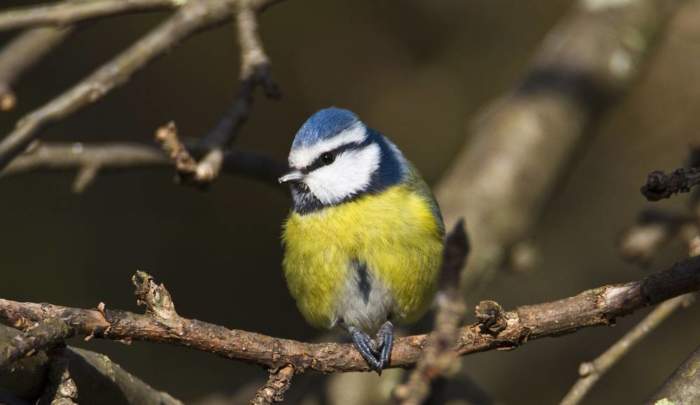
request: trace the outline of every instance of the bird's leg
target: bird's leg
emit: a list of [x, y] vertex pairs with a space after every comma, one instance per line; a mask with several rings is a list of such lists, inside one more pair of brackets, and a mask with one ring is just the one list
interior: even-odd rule
[[348, 326], [347, 329], [351, 337], [355, 347], [372, 369], [378, 372], [381, 372], [381, 365], [379, 360], [375, 356], [372, 349], [372, 339], [367, 334], [352, 326]]
[[393, 325], [390, 321], [386, 321], [380, 328], [377, 334], [377, 352], [379, 363], [379, 371], [387, 366], [388, 366], [390, 358], [393, 345], [394, 336], [393, 329]]

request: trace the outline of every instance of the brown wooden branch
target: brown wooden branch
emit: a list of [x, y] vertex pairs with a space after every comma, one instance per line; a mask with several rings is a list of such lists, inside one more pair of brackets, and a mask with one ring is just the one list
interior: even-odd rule
[[[0, 298], [0, 320], [4, 323], [23, 329], [45, 319], [56, 318], [64, 320], [79, 334], [96, 338], [158, 342], [179, 345], [237, 360], [260, 365], [272, 369], [292, 365], [296, 372], [311, 370], [327, 373], [346, 371], [370, 371], [367, 364], [351, 345], [334, 343], [314, 344], [276, 338], [255, 333], [227, 328], [193, 319], [171, 316], [166, 320], [153, 311], [143, 315], [117, 310], [80, 309], [48, 304], [23, 303]], [[583, 292], [575, 296], [556, 301], [519, 307], [514, 310], [500, 313], [492, 324], [504, 323], [504, 329], [485, 329], [481, 323], [462, 327], [454, 350], [460, 355], [497, 349], [515, 348], [532, 340], [574, 332], [582, 328], [612, 324], [618, 318], [639, 309], [700, 288], [700, 258], [695, 257], [676, 264], [671, 269], [653, 274], [640, 281], [605, 286]], [[409, 367], [416, 363], [426, 343], [426, 335], [417, 335], [397, 339], [391, 358], [391, 367]], [[141, 295], [138, 300], [148, 303]], [[156, 295], [163, 295], [163, 291], [156, 291]], [[150, 280], [148, 276], [138, 280]]]
[[257, 10], [273, 2], [273, 0], [201, 0], [185, 2], [173, 16], [139, 40], [112, 60], [101, 67], [75, 86], [24, 117], [18, 122], [15, 129], [0, 142], [0, 169], [6, 167], [10, 161], [25, 150], [38, 135], [39, 131], [46, 126], [98, 100], [114, 88], [123, 84], [136, 72], [165, 52], [196, 32], [215, 26], [229, 20], [238, 7], [249, 4]]
[[47, 387], [43, 396], [37, 401], [37, 405], [77, 405], [78, 395], [78, 388], [70, 373], [69, 366], [69, 362], [68, 358], [62, 355], [56, 355], [51, 359], [49, 367]]
[[649, 405], [696, 404], [700, 403], [700, 346], [696, 351], [689, 356], [686, 360], [669, 378], [647, 404]]
[[44, 4], [20, 7], [0, 12], [0, 30], [6, 30], [46, 25], [65, 26], [85, 20], [134, 12], [168, 9], [176, 8], [184, 4], [186, 0], [101, 0], [79, 1], [70, 0], [56, 3]]
[[288, 365], [278, 370], [272, 371], [266, 384], [257, 391], [254, 397], [250, 402], [251, 405], [267, 405], [275, 403], [283, 402], [285, 393], [291, 385], [291, 382], [295, 372], [293, 366]]
[[[164, 168], [172, 168], [171, 160], [157, 147], [136, 143], [40, 143], [16, 158], [5, 169], [0, 171], [0, 178], [27, 172], [41, 170], [76, 170], [80, 173], [93, 173], [92, 178], [77, 176], [72, 189], [77, 192], [83, 191], [90, 183], [84, 180], [94, 180], [96, 174], [105, 171], [159, 167]], [[287, 165], [264, 155], [248, 151], [232, 150], [226, 152], [223, 157], [223, 173], [242, 176], [259, 180], [274, 187], [278, 187], [277, 179], [286, 171]], [[196, 150], [195, 146], [189, 149]]]
[[12, 89], [13, 85], [21, 76], [25, 72], [59, 44], [68, 37], [71, 31], [70, 27], [62, 28], [47, 27], [32, 29], [20, 34], [15, 38], [0, 51], [0, 111], [7, 111], [13, 109], [16, 103], [16, 97]]
[[560, 405], [576, 405], [582, 401], [590, 390], [605, 373], [624, 356], [640, 341], [669, 317], [678, 309], [689, 304], [693, 297], [685, 294], [662, 303], [619, 340], [593, 361], [582, 363], [579, 369], [580, 377], [563, 399]]
[[62, 320], [54, 318], [49, 318], [39, 321], [38, 324], [30, 326], [24, 333], [7, 342], [0, 342], [0, 370], [11, 366], [14, 361], [26, 356], [30, 356], [40, 350], [48, 349], [61, 343], [73, 334], [73, 330]]
[[[550, 198], [555, 185], [565, 174], [568, 164], [580, 142], [592, 133], [591, 128], [599, 122], [602, 116], [634, 83], [668, 22], [683, 1], [667, 0], [641, 0], [622, 2], [601, 2], [577, 1], [571, 12], [547, 36], [534, 56], [531, 68], [527, 71], [518, 87], [490, 105], [473, 122], [465, 144], [437, 189], [436, 194], [447, 223], [463, 216], [469, 226], [477, 230], [472, 236], [473, 252], [465, 273], [465, 283], [478, 286], [503, 264], [512, 246], [528, 237], [544, 206]], [[628, 41], [630, 33], [640, 39], [633, 44]]]

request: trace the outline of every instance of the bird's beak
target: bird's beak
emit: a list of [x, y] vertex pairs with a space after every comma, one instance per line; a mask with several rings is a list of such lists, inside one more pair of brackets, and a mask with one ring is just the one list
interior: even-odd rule
[[284, 183], [295, 182], [300, 181], [304, 176], [302, 172], [298, 170], [294, 170], [282, 176], [278, 179], [279, 183], [284, 184]]

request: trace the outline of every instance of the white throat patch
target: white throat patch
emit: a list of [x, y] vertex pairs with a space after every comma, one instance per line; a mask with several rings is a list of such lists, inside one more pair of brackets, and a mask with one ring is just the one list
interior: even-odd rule
[[330, 139], [324, 140], [317, 143], [306, 148], [298, 148], [291, 151], [288, 159], [290, 167], [300, 169], [311, 164], [311, 162], [323, 153], [331, 150], [343, 145], [353, 143], [361, 143], [368, 137], [366, 128], [360, 121]]

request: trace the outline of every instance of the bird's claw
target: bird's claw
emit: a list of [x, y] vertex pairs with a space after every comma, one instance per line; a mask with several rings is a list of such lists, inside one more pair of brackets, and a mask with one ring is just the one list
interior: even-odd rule
[[354, 345], [358, 351], [373, 370], [380, 374], [385, 367], [388, 366], [393, 345], [393, 325], [388, 320], [379, 330], [375, 339], [370, 338], [366, 333], [354, 327], [349, 327], [348, 330], [351, 336]]

